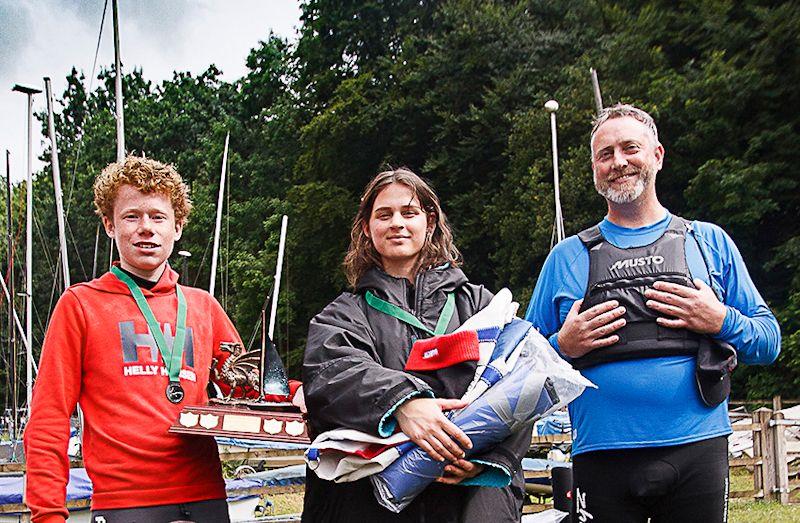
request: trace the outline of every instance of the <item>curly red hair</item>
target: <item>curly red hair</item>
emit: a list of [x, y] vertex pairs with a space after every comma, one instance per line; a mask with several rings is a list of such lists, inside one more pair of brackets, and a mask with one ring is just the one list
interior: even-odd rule
[[106, 166], [94, 182], [94, 202], [98, 216], [113, 217], [113, 207], [120, 187], [125, 184], [130, 185], [144, 193], [158, 193], [166, 195], [170, 200], [175, 214], [176, 224], [185, 225], [192, 207], [188, 188], [172, 164], [165, 164], [152, 159], [128, 155], [122, 163], [118, 162], [112, 163]]

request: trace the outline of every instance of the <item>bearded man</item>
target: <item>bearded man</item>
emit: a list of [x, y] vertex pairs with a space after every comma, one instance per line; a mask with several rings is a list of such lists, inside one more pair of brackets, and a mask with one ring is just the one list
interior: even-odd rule
[[603, 110], [594, 123], [591, 138], [592, 166], [596, 190], [607, 201], [608, 213], [600, 223], [556, 245], [542, 268], [526, 316], [560, 353], [599, 387], [587, 390], [569, 406], [573, 433], [573, 522], [727, 521], [728, 469], [727, 438], [732, 431], [727, 411], [731, 372], [737, 360], [748, 364], [770, 364], [780, 351], [780, 333], [777, 321], [756, 289], [732, 239], [717, 225], [675, 217], [658, 202], [655, 180], [666, 155], [652, 117], [637, 107], [621, 104]]

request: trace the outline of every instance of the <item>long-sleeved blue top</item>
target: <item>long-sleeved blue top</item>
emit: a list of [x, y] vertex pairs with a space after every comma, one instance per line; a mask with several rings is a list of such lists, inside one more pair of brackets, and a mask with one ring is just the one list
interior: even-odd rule
[[[598, 389], [588, 389], [569, 406], [573, 432], [573, 454], [599, 450], [677, 445], [729, 434], [731, 430], [727, 400], [713, 408], [707, 407], [700, 398], [695, 381], [695, 358], [691, 356], [671, 356], [606, 363], [585, 369], [583, 374], [597, 385]], [[709, 284], [728, 309], [721, 331], [715, 336], [737, 348], [739, 362], [749, 364], [769, 364], [776, 359], [780, 349], [780, 330], [776, 319], [754, 286], [740, 253], [731, 238], [719, 227], [710, 223], [695, 221], [686, 240], [686, 257], [691, 275]], [[545, 262], [525, 316], [558, 350], [557, 335], [574, 301], [583, 298], [588, 284], [589, 253], [577, 236], [572, 236], [557, 244]], [[605, 219], [599, 225], [604, 237], [615, 246], [622, 248], [644, 246], [657, 240], [668, 226], [671, 216], [668, 211], [664, 218], [653, 224], [638, 228], [623, 228]]]

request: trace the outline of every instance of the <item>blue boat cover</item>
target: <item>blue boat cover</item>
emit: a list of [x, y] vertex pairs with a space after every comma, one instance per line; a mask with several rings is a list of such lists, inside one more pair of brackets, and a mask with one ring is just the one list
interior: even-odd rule
[[[226, 490], [234, 492], [241, 489], [268, 486], [301, 485], [305, 483], [305, 465], [295, 465], [253, 474], [243, 478], [226, 480]], [[70, 478], [67, 490], [67, 501], [91, 499], [92, 489], [91, 483], [84, 468], [70, 469]], [[0, 476], [0, 504], [22, 504], [23, 478], [20, 474], [19, 476]], [[229, 496], [228, 501], [244, 499], [255, 496], [254, 495]]]

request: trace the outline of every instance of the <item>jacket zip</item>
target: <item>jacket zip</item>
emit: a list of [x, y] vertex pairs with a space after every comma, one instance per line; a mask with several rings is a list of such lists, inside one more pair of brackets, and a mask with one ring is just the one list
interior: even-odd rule
[[[422, 289], [425, 272], [419, 272], [415, 278], [414, 299], [411, 305], [413, 314], [422, 321], [418, 314], [422, 312], [422, 300], [423, 294]], [[419, 338], [416, 328], [410, 328], [412, 335], [411, 345]], [[427, 337], [423, 332], [422, 336]]]
[[[411, 303], [407, 303], [408, 297], [408, 285], [411, 285], [405, 277], [401, 279], [402, 288], [403, 306], [407, 306], [412, 311], [410, 312], [416, 316], [414, 308], [414, 304], [416, 300], [417, 289], [414, 288], [415, 296], [411, 301]], [[404, 326], [407, 334], [409, 350], [418, 338], [417, 329], [410, 325], [405, 324]]]
[[421, 272], [416, 276], [415, 281], [415, 290], [413, 308], [412, 312], [416, 315], [417, 311], [421, 312], [422, 308], [422, 286], [425, 272]]

